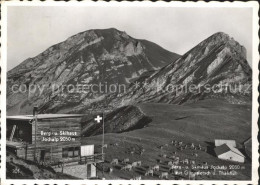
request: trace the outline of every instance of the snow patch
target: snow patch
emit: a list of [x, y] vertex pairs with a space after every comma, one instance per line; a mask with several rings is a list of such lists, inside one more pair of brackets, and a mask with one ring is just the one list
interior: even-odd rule
[[138, 72], [140, 75], [147, 71], [146, 69], [142, 69], [138, 70]]
[[94, 77], [89, 76], [91, 77], [85, 78], [82, 82], [82, 83], [86, 83], [87, 84], [94, 79], [92, 78]]
[[127, 61], [127, 65], [129, 66], [134, 65], [129, 61]]
[[223, 63], [224, 60], [223, 60], [225, 56], [230, 54], [231, 52], [229, 48], [224, 48], [217, 56], [217, 58], [209, 65], [207, 69], [207, 73], [208, 75]]
[[93, 99], [89, 99], [87, 98], [82, 102], [84, 105], [88, 105], [92, 103], [101, 101], [102, 100], [107, 96], [105, 95], [100, 95], [102, 96], [98, 96]]
[[97, 65], [98, 64], [88, 64], [86, 67], [86, 71], [88, 71], [96, 69]]
[[130, 80], [133, 78], [126, 78], [125, 76], [125, 81], [128, 83], [130, 83]]
[[99, 74], [100, 72], [98, 70], [93, 73], [95, 74]]
[[190, 60], [192, 56], [191, 52], [186, 58], [185, 61], [186, 62]]
[[109, 72], [113, 69], [109, 68], [111, 69], [106, 69], [106, 72]]
[[66, 62], [65, 61], [59, 66], [58, 67], [55, 72], [55, 78], [57, 78], [65, 68], [66, 66]]
[[191, 75], [186, 78], [183, 82], [184, 85], [189, 83], [190, 82], [191, 82], [194, 77], [194, 73], [191, 74]]
[[118, 68], [124, 67], [124, 64], [119, 64], [121, 65], [115, 66]]
[[204, 51], [204, 56], [206, 56], [209, 52], [209, 47], [207, 46]]
[[134, 46], [134, 45], [131, 41], [125, 48], [125, 52], [126, 56], [129, 56], [138, 55], [142, 53], [143, 49], [139, 41], [137, 45], [138, 46]]
[[125, 78], [126, 82], [129, 83], [130, 83], [130, 80], [136, 78], [140, 76], [136, 74], [138, 73], [135, 72], [133, 73], [132, 74], [130, 78]]
[[153, 67], [154, 70], [158, 70], [162, 68], [159, 67]]
[[89, 46], [97, 43], [102, 41], [104, 38], [102, 37], [98, 37], [100, 38], [94, 39], [94, 40], [89, 42], [82, 45], [79, 50], [83, 50], [85, 48]]

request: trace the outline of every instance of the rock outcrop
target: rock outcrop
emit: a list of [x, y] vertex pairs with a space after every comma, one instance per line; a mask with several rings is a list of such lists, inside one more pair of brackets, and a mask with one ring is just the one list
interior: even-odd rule
[[[140, 129], [148, 125], [152, 120], [150, 117], [146, 116], [140, 108], [135, 106], [125, 106], [127, 107], [122, 107], [113, 111], [107, 115], [105, 117], [105, 133], [119, 133], [137, 129]], [[93, 118], [89, 118], [82, 122], [83, 127], [81, 135], [84, 136], [90, 136], [95, 135], [102, 134], [103, 130], [102, 127], [102, 123], [99, 124], [94, 122]]]

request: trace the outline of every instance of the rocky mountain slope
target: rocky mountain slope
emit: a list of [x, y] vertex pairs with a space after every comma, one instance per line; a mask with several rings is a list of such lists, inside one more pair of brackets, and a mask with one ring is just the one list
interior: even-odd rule
[[115, 107], [119, 107], [144, 102], [154, 102], [178, 104], [193, 102], [204, 99], [220, 99], [224, 98], [228, 102], [236, 104], [243, 104], [251, 101], [252, 70], [246, 59], [246, 49], [227, 34], [220, 32], [211, 36], [200, 43], [182, 56], [182, 57], [149, 75], [141, 77], [129, 86], [128, 91], [124, 94], [111, 94], [107, 96], [105, 104]]
[[[246, 103], [251, 101], [251, 97], [252, 71], [246, 59], [246, 49], [231, 37], [225, 33], [219, 32], [204, 40], [181, 57], [176, 54], [167, 51], [155, 44], [148, 41], [134, 39], [126, 34], [115, 29], [109, 29], [105, 30], [92, 30], [80, 33], [71, 37], [63, 42], [51, 47], [41, 54], [31, 59], [27, 60], [12, 70], [8, 72], [7, 106], [8, 114], [20, 113], [19, 114], [31, 113], [33, 105], [39, 104], [41, 113], [55, 113], [59, 112], [68, 113], [83, 113], [94, 110], [99, 111], [103, 110], [110, 111], [118, 108], [143, 102], [155, 102], [177, 104], [193, 102], [204, 99], [216, 99], [223, 98], [230, 103], [241, 104]], [[122, 92], [109, 93], [104, 91], [104, 87], [100, 92], [81, 91], [70, 93], [70, 89], [62, 88], [62, 86], [75, 85], [101, 84], [105, 85], [116, 84], [124, 84], [127, 88]], [[24, 84], [28, 87], [33, 84], [40, 86], [43, 89], [40, 95], [40, 89], [33, 94], [23, 93], [13, 93], [11, 87], [15, 84]]]
[[[143, 128], [149, 124], [152, 120], [151, 118], [146, 115], [142, 111], [139, 107], [131, 106], [125, 106], [127, 107], [122, 107], [115, 110], [105, 116], [105, 133], [119, 133]], [[95, 135], [102, 134], [102, 123], [99, 124], [93, 121], [92, 117], [82, 122], [83, 126], [82, 132], [81, 135], [84, 136], [90, 136]]]
[[[83, 105], [92, 103], [100, 100], [104, 97], [103, 88], [101, 92], [86, 92], [82, 93], [82, 88], [72, 93], [67, 93], [72, 89], [68, 89], [68, 85], [76, 85], [80, 84], [81, 86], [101, 83], [109, 86], [109, 84], [129, 84], [134, 80], [146, 72], [149, 71], [157, 70], [169, 63], [175, 61], [180, 55], [168, 51], [153, 43], [145, 40], [140, 40], [132, 38], [124, 32], [119, 31], [115, 29], [105, 29], [103, 30], [90, 30], [75, 35], [69, 38], [65, 41], [52, 46], [37, 56], [26, 60], [16, 67], [8, 72], [7, 93], [7, 105], [8, 114], [27, 114], [32, 112], [32, 107], [37, 104], [43, 112], [48, 111], [57, 112], [58, 110], [65, 111], [66, 107], [72, 107], [79, 104]], [[28, 90], [24, 93], [14, 93], [13, 89], [17, 90], [20, 85], [23, 91]], [[30, 87], [31, 93], [27, 92]]]

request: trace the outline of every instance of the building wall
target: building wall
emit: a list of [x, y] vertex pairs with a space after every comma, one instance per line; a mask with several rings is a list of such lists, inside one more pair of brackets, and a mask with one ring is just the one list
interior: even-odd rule
[[[71, 154], [71, 149], [73, 149], [73, 153], [77, 154], [76, 148], [79, 148], [81, 143], [80, 141], [81, 123], [81, 118], [55, 118], [51, 119], [47, 119], [37, 120], [36, 147], [36, 160], [41, 161], [44, 155], [44, 162], [51, 161], [65, 161], [70, 159], [68, 158], [74, 158], [75, 160], [79, 159], [80, 151], [78, 153], [78, 157], [63, 157], [64, 153]], [[21, 154], [23, 152], [20, 152], [20, 155], [29, 160], [34, 160], [35, 146], [35, 124], [33, 121], [32, 126], [32, 144], [28, 145], [24, 155]], [[76, 132], [77, 134], [76, 136], [72, 135], [60, 135], [60, 131]], [[56, 139], [56, 141], [43, 141], [43, 138], [47, 138]], [[46, 133], [52, 133], [51, 135], [42, 135]], [[67, 140], [63, 138], [70, 138], [73, 140]], [[53, 133], [58, 133], [57, 136]]]
[[245, 158], [231, 151], [229, 151], [227, 152], [222, 154], [217, 157], [224, 160], [236, 161], [237, 162], [244, 163]]

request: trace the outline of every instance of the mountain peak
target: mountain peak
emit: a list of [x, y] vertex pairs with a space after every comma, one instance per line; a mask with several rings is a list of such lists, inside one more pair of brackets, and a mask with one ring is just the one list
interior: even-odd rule
[[230, 38], [230, 37], [227, 33], [223, 32], [219, 31], [221, 32], [216, 32], [216, 33], [211, 36], [213, 36], [217, 37]]
[[[212, 35], [190, 50], [177, 60], [169, 64], [160, 70], [143, 80], [150, 84], [143, 87], [133, 87], [129, 92], [136, 92], [133, 94], [129, 93], [117, 102], [126, 105], [125, 102], [158, 102], [179, 104], [196, 101], [203, 99], [210, 98], [216, 99], [223, 98], [232, 103], [246, 103], [251, 97], [251, 90], [245, 87], [250, 87], [252, 71], [246, 60], [246, 49], [226, 33], [219, 32]], [[239, 86], [244, 87], [234, 92], [225, 92], [225, 90], [216, 93], [213, 91], [208, 91], [208, 87], [220, 86], [223, 84], [234, 89], [234, 86]], [[182, 87], [189, 86], [189, 85], [196, 86], [199, 90], [198, 92], [194, 93], [187, 91], [180, 93], [174, 88], [169, 91], [169, 87], [174, 86]]]
[[[17, 109], [15, 105], [22, 105], [22, 109], [23, 113], [30, 113], [31, 109], [30, 105], [34, 102], [41, 106], [47, 107], [51, 110], [60, 110], [65, 107], [69, 107], [72, 103], [74, 105], [79, 103], [88, 104], [91, 102], [103, 97], [104, 92], [90, 93], [72, 93], [57, 91], [58, 93], [52, 91], [52, 84], [59, 86], [63, 86], [81, 84], [108, 84], [121, 84], [128, 85], [133, 80], [150, 71], [156, 70], [175, 60], [181, 56], [166, 50], [154, 43], [136, 39], [130, 36], [125, 32], [120, 31], [114, 28], [106, 29], [94, 29], [81, 32], [70, 37], [65, 41], [52, 46], [35, 57], [26, 60], [16, 67], [8, 72], [8, 105], [9, 112], [17, 113]], [[44, 86], [41, 96], [36, 93], [29, 97], [27, 93], [21, 94], [13, 94], [11, 88], [12, 84], [25, 84], [28, 86], [35, 84]]]
[[242, 58], [246, 60], [247, 59], [246, 54], [246, 48], [237, 41], [234, 38], [223, 32], [219, 32], [213, 35], [217, 35], [215, 36], [220, 37], [226, 42], [226, 46], [230, 47], [234, 53], [235, 52], [237, 55], [238, 53], [241, 57]]

